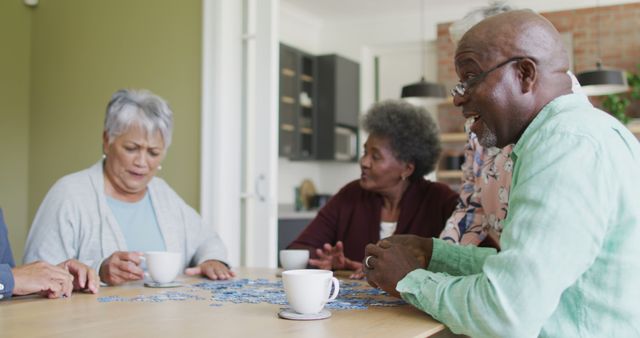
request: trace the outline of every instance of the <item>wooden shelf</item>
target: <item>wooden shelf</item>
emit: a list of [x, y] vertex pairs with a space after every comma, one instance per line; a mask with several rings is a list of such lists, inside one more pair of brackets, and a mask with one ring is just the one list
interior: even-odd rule
[[281, 100], [283, 103], [291, 104], [295, 104], [295, 99], [292, 97], [287, 96], [283, 96], [282, 95]]
[[443, 133], [440, 135], [442, 143], [443, 142], [466, 142], [468, 137], [466, 133], [462, 132], [457, 132], [459, 133]]
[[461, 179], [462, 177], [462, 171], [460, 170], [440, 170], [436, 171], [436, 177], [439, 179]]
[[301, 74], [300, 77], [301, 80], [307, 82], [313, 82], [313, 77], [309, 75], [303, 74]]
[[635, 124], [627, 125], [627, 127], [632, 133], [636, 134], [640, 134], [640, 124], [636, 123], [633, 123]]
[[293, 77], [297, 74], [296, 73], [293, 69], [287, 68], [282, 68], [282, 70], [281, 71], [283, 76], [292, 77]]
[[294, 125], [290, 124], [282, 124], [281, 126], [281, 130], [292, 132], [295, 130]]
[[300, 128], [300, 132], [303, 134], [312, 134], [313, 132], [314, 131], [310, 128]]

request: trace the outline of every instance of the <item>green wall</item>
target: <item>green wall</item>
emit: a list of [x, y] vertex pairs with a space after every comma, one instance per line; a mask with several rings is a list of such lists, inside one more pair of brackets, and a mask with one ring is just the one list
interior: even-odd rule
[[89, 167], [101, 157], [101, 135], [105, 107], [112, 93], [121, 88], [146, 88], [165, 98], [174, 109], [174, 140], [160, 174], [192, 207], [199, 208], [201, 41], [201, 0], [69, 0], [41, 1], [36, 8], [25, 7], [22, 0], [0, 0], [0, 153], [2, 160], [0, 167], [0, 205], [4, 210], [16, 259], [21, 262], [26, 235], [36, 211], [49, 188], [62, 176]]
[[101, 135], [105, 107], [112, 93], [121, 88], [146, 88], [165, 98], [174, 110], [174, 131], [173, 142], [160, 173], [185, 201], [197, 209], [199, 205], [200, 125], [201, 0], [57, 0], [41, 2], [32, 15], [31, 112], [29, 132], [29, 221], [33, 219], [39, 205], [52, 184], [62, 176], [89, 167], [101, 157]]
[[27, 209], [28, 176], [27, 171], [28, 166], [29, 114], [29, 88], [30, 32], [31, 10], [19, 0], [0, 0], [0, 162], [0, 207], [4, 210], [5, 220], [9, 227], [9, 235], [15, 258], [20, 261], [29, 224]]

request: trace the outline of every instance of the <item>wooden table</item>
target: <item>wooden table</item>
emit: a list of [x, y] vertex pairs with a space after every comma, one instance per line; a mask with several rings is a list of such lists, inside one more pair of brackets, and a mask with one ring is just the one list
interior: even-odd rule
[[[277, 314], [281, 306], [266, 303], [254, 304], [240, 304], [226, 303], [218, 307], [211, 307], [210, 292], [203, 289], [201, 296], [207, 300], [166, 301], [157, 303], [141, 302], [98, 302], [97, 297], [113, 296], [130, 297], [141, 295], [152, 295], [169, 290], [180, 291], [180, 288], [166, 289], [145, 288], [140, 281], [117, 287], [102, 287], [98, 295], [78, 293], [67, 299], [50, 300], [34, 296], [14, 298], [0, 302], [0, 337], [187, 337], [425, 337], [446, 329], [443, 325], [422, 312], [408, 305], [393, 307], [371, 307], [366, 310], [331, 310], [333, 315], [329, 319], [314, 321], [296, 321], [280, 319]], [[236, 270], [239, 278], [265, 278], [276, 281], [276, 269], [241, 268]], [[192, 284], [203, 280], [184, 276], [179, 279], [186, 283]]]

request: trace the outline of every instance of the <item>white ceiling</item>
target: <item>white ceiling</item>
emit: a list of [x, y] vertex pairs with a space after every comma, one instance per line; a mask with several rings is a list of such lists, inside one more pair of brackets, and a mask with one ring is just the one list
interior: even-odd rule
[[[288, 9], [300, 12], [315, 18], [323, 24], [351, 21], [375, 21], [391, 17], [414, 16], [419, 12], [421, 5], [420, 0], [280, 0], [282, 6]], [[511, 0], [506, 2], [517, 8], [530, 8], [540, 12], [553, 11], [618, 4], [638, 2], [633, 0], [538, 0], [534, 1], [526, 0]], [[431, 17], [438, 16], [438, 13], [443, 12], [442, 22], [452, 21], [448, 14], [454, 12], [465, 13], [473, 9], [486, 6], [492, 1], [489, 0], [424, 0], [425, 14]]]
[[[300, 11], [312, 16], [325, 23], [330, 22], [357, 21], [368, 20], [366, 21], [377, 20], [392, 17], [398, 17], [416, 15], [419, 11], [421, 7], [421, 0], [280, 0], [282, 5], [288, 8]], [[447, 6], [464, 6], [468, 8], [485, 6], [486, 1], [482, 0], [447, 0]], [[425, 12], [429, 11], [436, 7], [442, 6], [442, 1], [432, 0], [424, 0]]]
[[[421, 0], [281, 0], [281, 3], [298, 9], [311, 14], [324, 21], [333, 21], [356, 20], [363, 18], [380, 18], [390, 16], [404, 16], [414, 14], [420, 10], [421, 4]], [[473, 3], [477, 3], [477, 7], [483, 6], [486, 2], [482, 0], [448, 0], [449, 5], [456, 5], [473, 6]], [[424, 5], [427, 11], [435, 6], [441, 5], [443, 1], [431, 0], [425, 0]]]

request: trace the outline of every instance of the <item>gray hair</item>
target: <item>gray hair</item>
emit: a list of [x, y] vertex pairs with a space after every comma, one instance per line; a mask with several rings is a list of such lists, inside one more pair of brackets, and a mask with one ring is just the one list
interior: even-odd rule
[[128, 130], [132, 125], [136, 124], [140, 127], [146, 130], [149, 136], [159, 130], [164, 142], [164, 148], [167, 149], [171, 143], [173, 123], [173, 112], [165, 100], [158, 96], [147, 90], [141, 90], [121, 89], [113, 94], [107, 106], [104, 124], [104, 129], [108, 136], [109, 143], [112, 143], [115, 138]]
[[409, 179], [416, 180], [433, 170], [441, 150], [438, 134], [438, 127], [426, 109], [411, 104], [401, 100], [387, 100], [375, 104], [369, 109], [363, 119], [362, 124], [365, 131], [374, 136], [388, 138], [394, 155], [398, 160], [415, 164], [415, 170]]
[[468, 13], [461, 19], [450, 25], [449, 30], [450, 37], [454, 44], [457, 44], [466, 32], [478, 23], [487, 18], [496, 15], [516, 9], [506, 3], [506, 1], [494, 1], [489, 4], [489, 6], [475, 9]]

